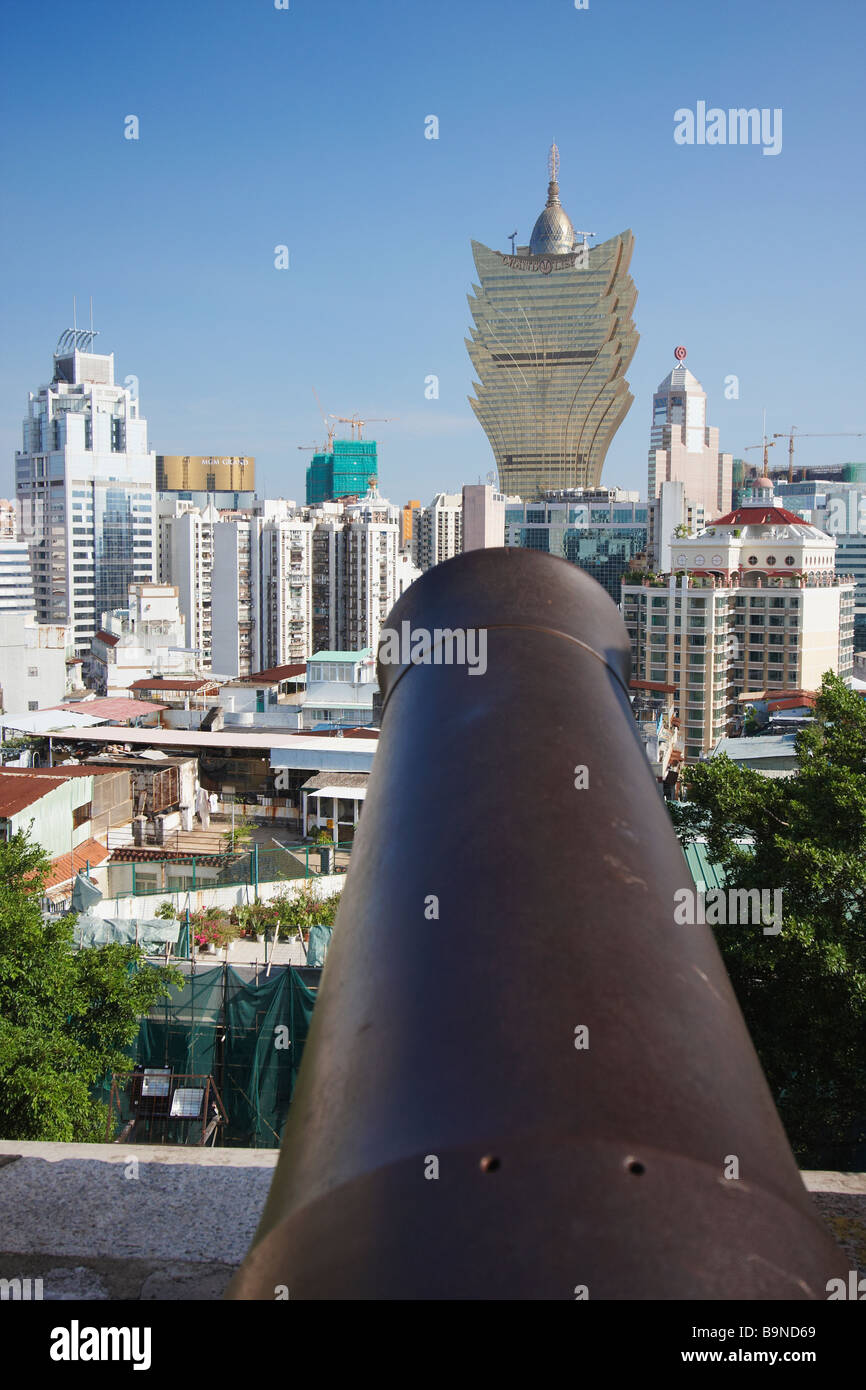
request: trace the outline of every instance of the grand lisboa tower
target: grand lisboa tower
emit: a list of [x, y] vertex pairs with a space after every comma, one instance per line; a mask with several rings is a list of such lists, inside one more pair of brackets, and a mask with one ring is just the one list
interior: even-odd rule
[[470, 402], [489, 440], [496, 459], [501, 491], [531, 499], [553, 489], [598, 486], [609, 443], [633, 402], [625, 375], [639, 340], [632, 317], [637, 294], [629, 269], [634, 239], [630, 230], [592, 247], [586, 233], [577, 233], [559, 200], [559, 155], [555, 143], [550, 150], [547, 203], [534, 224], [529, 244], [506, 254], [473, 241], [472, 248], [479, 283], [468, 297], [474, 323], [466, 345], [477, 377]]

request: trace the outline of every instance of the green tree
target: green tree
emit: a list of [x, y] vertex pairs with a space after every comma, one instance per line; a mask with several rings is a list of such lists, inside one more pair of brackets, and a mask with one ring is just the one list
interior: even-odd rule
[[797, 1159], [806, 1166], [830, 1166], [838, 1157], [850, 1159], [866, 1135], [866, 703], [836, 676], [827, 672], [815, 707], [816, 721], [797, 734], [798, 772], [790, 777], [771, 779], [722, 757], [686, 769], [683, 776], [688, 802], [670, 808], [681, 842], [705, 837], [710, 858], [723, 870], [728, 887], [781, 889], [783, 921], [779, 935], [764, 935], [760, 927], [728, 925], [713, 930]]
[[107, 1108], [94, 1092], [109, 1070], [128, 1070], [130, 1062], [120, 1049], [135, 1041], [141, 1017], [181, 979], [176, 969], [140, 968], [146, 957], [138, 947], [115, 945], [75, 950], [72, 917], [43, 920], [39, 901], [48, 864], [44, 851], [21, 833], [0, 844], [0, 1138], [91, 1142], [104, 1140]]

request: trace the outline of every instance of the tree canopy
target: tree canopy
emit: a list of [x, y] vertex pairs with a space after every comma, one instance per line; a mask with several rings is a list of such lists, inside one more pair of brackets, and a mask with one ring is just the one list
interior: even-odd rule
[[803, 1166], [851, 1167], [866, 1136], [866, 702], [834, 674], [825, 674], [812, 723], [797, 734], [798, 772], [773, 779], [721, 757], [684, 769], [685, 802], [670, 806], [681, 843], [703, 837], [712, 860], [722, 869], [728, 888], [782, 889], [783, 926], [779, 935], [764, 935], [759, 927], [728, 925], [713, 928], [748, 1027], [796, 1155]]
[[114, 944], [78, 950], [73, 946], [73, 918], [43, 919], [39, 902], [49, 861], [41, 848], [21, 833], [0, 844], [0, 1139], [101, 1142], [105, 1136], [106, 1108], [96, 1091], [108, 1071], [129, 1069], [129, 1059], [121, 1050], [136, 1039], [141, 1017], [180, 980], [179, 972], [164, 967], [144, 968], [145, 954], [137, 947]]

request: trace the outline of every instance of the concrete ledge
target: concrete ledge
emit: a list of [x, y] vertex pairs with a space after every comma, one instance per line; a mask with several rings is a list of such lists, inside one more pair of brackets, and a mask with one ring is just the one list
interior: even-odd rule
[[170, 1146], [67, 1144], [1, 1141], [0, 1152], [0, 1278], [42, 1278], [45, 1299], [218, 1299], [246, 1252], [262, 1211], [278, 1155], [277, 1150], [193, 1149]]
[[[250, 1245], [279, 1155], [277, 1150], [98, 1144], [73, 1144], [0, 1141], [0, 1279], [41, 1279], [43, 1297], [48, 1300], [218, 1300]], [[866, 1173], [803, 1172], [803, 1179], [820, 1215], [846, 1254], [850, 1268], [866, 1274]]]

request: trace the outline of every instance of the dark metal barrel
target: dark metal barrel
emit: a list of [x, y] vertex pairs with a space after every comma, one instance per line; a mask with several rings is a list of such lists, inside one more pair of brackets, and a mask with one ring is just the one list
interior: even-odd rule
[[229, 1296], [247, 1298], [478, 1299], [824, 1299], [829, 1278], [847, 1276], [847, 1264], [818, 1222], [801, 1181], [709, 927], [675, 922], [675, 893], [693, 884], [641, 744], [628, 701], [629, 639], [613, 602], [590, 577], [566, 562], [516, 548], [471, 552], [431, 570], [405, 593], [390, 615], [380, 651], [379, 678], [385, 700], [381, 738], [279, 1163], [261, 1225]]

